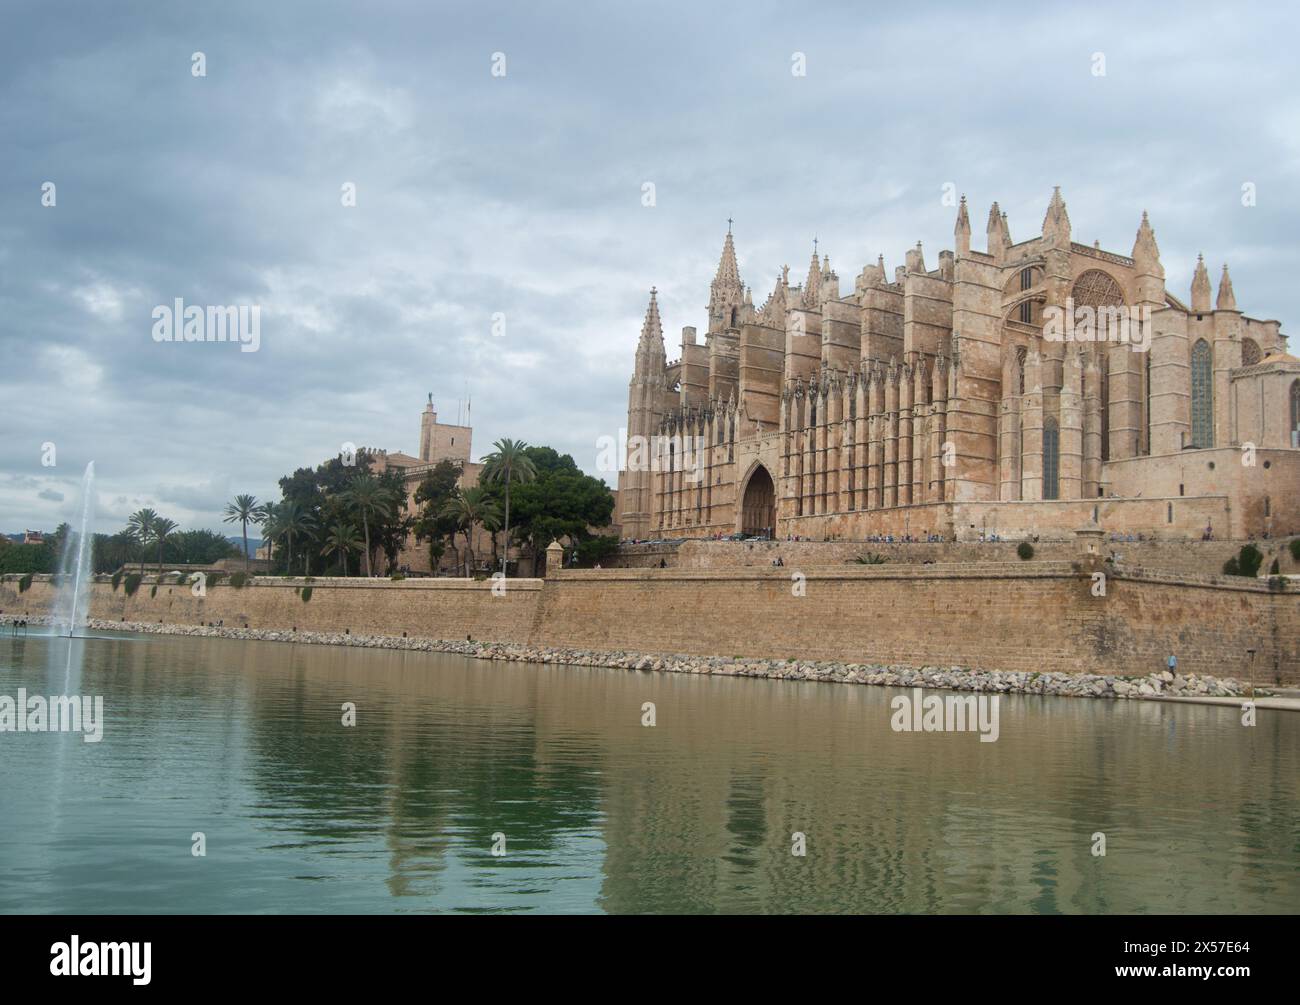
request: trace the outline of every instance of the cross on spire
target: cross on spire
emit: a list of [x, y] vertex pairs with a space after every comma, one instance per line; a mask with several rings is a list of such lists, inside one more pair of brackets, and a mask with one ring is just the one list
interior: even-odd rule
[[733, 219], [729, 216], [727, 221], [728, 223], [728, 234], [730, 234], [732, 230]]

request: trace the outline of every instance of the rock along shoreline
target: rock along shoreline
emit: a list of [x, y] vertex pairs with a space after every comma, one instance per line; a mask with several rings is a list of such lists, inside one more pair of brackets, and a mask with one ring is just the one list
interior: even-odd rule
[[[908, 666], [821, 661], [715, 657], [546, 647], [516, 644], [404, 637], [109, 621], [90, 619], [88, 630], [262, 641], [455, 654], [476, 659], [659, 672], [987, 692], [1124, 699], [1171, 697], [1238, 697], [1247, 693], [1249, 686], [1235, 679], [1204, 675], [1181, 675], [1167, 670], [1136, 676], [974, 670], [958, 666], [913, 668]], [[23, 621], [32, 626], [49, 626], [49, 616], [24, 618], [2, 615], [0, 626]], [[1256, 696], [1269, 695], [1268, 689], [1256, 687]]]

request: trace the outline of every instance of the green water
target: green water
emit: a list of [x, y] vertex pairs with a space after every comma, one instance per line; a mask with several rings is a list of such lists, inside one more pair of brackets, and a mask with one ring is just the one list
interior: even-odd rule
[[[104, 695], [106, 726], [99, 744], [65, 733], [0, 733], [0, 912], [1295, 912], [1300, 906], [1300, 714], [1263, 712], [1250, 729], [1235, 708], [1016, 696], [1001, 699], [999, 740], [983, 744], [974, 733], [898, 733], [890, 729], [892, 689], [482, 662], [448, 656], [173, 637], [69, 640], [0, 636], [0, 694], [69, 692]], [[344, 702], [356, 703], [356, 726], [341, 725]], [[792, 833], [806, 834], [806, 855], [792, 855]], [[656, 726], [642, 726], [644, 702], [655, 704]], [[1096, 832], [1106, 834], [1106, 856], [1092, 855]], [[191, 854], [195, 832], [205, 835], [206, 856]], [[504, 835], [505, 855], [493, 856], [494, 834]]]

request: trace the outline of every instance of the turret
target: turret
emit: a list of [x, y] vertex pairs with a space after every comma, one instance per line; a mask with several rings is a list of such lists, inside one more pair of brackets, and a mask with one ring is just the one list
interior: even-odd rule
[[996, 262], [1001, 261], [1010, 242], [1007, 230], [1006, 218], [1001, 212], [996, 201], [991, 206], [986, 228], [987, 242], [987, 253], [993, 257]]
[[1203, 256], [1198, 254], [1198, 259], [1194, 272], [1191, 287], [1191, 310], [1196, 313], [1202, 313], [1210, 311], [1211, 286], [1203, 259]]
[[711, 286], [708, 310], [710, 334], [742, 324], [745, 301], [745, 291], [740, 277], [729, 220], [729, 225], [716, 274]]
[[914, 248], [907, 251], [905, 257], [905, 265], [907, 273], [916, 273], [923, 274], [926, 272], [922, 250], [922, 245], [919, 240]]
[[821, 270], [816, 250], [814, 246], [808, 273], [805, 282], [802, 295], [802, 306], [807, 309], [815, 311], [820, 309], [821, 279]]
[[1234, 292], [1227, 264], [1224, 263], [1216, 303], [1216, 309], [1233, 311], [1237, 310]]
[[1044, 244], [1050, 247], [1068, 251], [1071, 238], [1071, 227], [1065, 204], [1058, 186], [1056, 186], [1043, 221], [1042, 234]]
[[956, 253], [958, 257], [967, 257], [970, 252], [971, 229], [965, 194], [963, 194], [960, 201], [958, 213], [954, 231]]
[[636, 354], [634, 377], [645, 377], [662, 376], [666, 360], [662, 327], [657, 302], [657, 290], [652, 287]]
[[430, 391], [426, 406], [421, 416], [419, 459], [427, 462], [432, 460], [434, 447], [434, 428], [436, 424], [436, 414], [432, 400], [432, 394]]

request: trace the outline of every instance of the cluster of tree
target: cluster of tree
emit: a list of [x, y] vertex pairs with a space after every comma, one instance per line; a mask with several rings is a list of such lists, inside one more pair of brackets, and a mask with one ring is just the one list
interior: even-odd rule
[[[577, 561], [593, 565], [609, 554], [617, 541], [590, 530], [610, 525], [614, 499], [604, 483], [583, 473], [569, 455], [504, 438], [484, 460], [479, 486], [461, 487], [461, 466], [447, 459], [433, 467], [409, 500], [404, 475], [398, 468], [375, 472], [375, 458], [362, 449], [350, 465], [338, 457], [280, 479], [281, 500], [262, 503], [252, 495], [240, 494], [226, 505], [224, 521], [240, 527], [246, 569], [248, 564], [250, 527], [268, 549], [274, 570], [298, 575], [398, 572], [400, 555], [411, 539], [426, 546], [434, 569], [450, 548], [457, 568], [467, 576], [483, 570], [489, 556], [476, 554], [476, 532], [481, 529], [490, 536], [490, 569], [508, 570], [506, 541], [542, 560], [547, 546], [554, 539], [568, 539]], [[92, 561], [95, 572], [111, 572], [138, 561], [142, 573], [148, 560], [162, 572], [167, 565], [206, 564], [241, 554], [224, 536], [208, 530], [180, 531], [175, 522], [150, 509], [140, 509], [116, 535], [96, 534]], [[37, 545], [0, 544], [0, 572], [56, 572], [66, 524]]]
[[409, 499], [403, 472], [394, 468], [375, 473], [375, 459], [365, 451], [358, 452], [352, 465], [336, 457], [314, 468], [302, 468], [280, 480], [281, 501], [262, 505], [250, 496], [240, 496], [227, 507], [227, 521], [260, 526], [276, 569], [308, 575], [315, 571], [369, 575], [398, 572], [401, 552], [411, 540], [425, 545], [434, 569], [450, 549], [461, 572], [469, 576], [482, 569], [488, 556], [475, 554], [476, 531], [487, 531], [491, 542], [490, 568], [506, 570], [506, 541], [540, 557], [552, 539], [568, 538], [585, 557], [607, 554], [609, 544], [589, 529], [610, 524], [614, 499], [604, 483], [583, 473], [569, 455], [503, 438], [485, 459], [478, 486], [462, 487], [460, 464], [445, 459], [428, 472]]
[[[146, 562], [154, 563], [160, 572], [166, 566], [194, 564], [207, 565], [238, 554], [236, 548], [222, 535], [206, 529], [180, 531], [174, 521], [160, 516], [152, 509], [141, 509], [130, 517], [126, 527], [113, 534], [95, 533], [92, 540], [92, 570], [97, 573], [110, 573], [137, 561], [143, 573]], [[39, 544], [16, 544], [0, 538], [0, 573], [57, 573], [64, 543], [71, 532], [70, 525], [63, 523]]]
[[402, 546], [415, 521], [407, 511], [407, 497], [401, 472], [392, 468], [375, 475], [373, 458], [364, 450], [358, 452], [353, 465], [336, 457], [315, 468], [301, 468], [280, 480], [281, 501], [260, 504], [251, 496], [238, 496], [227, 508], [226, 521], [242, 523], [246, 537], [249, 522], [259, 524], [274, 566], [281, 572], [308, 575], [321, 571], [349, 575], [355, 567], [367, 575], [376, 574], [381, 553], [389, 567], [395, 566]]

